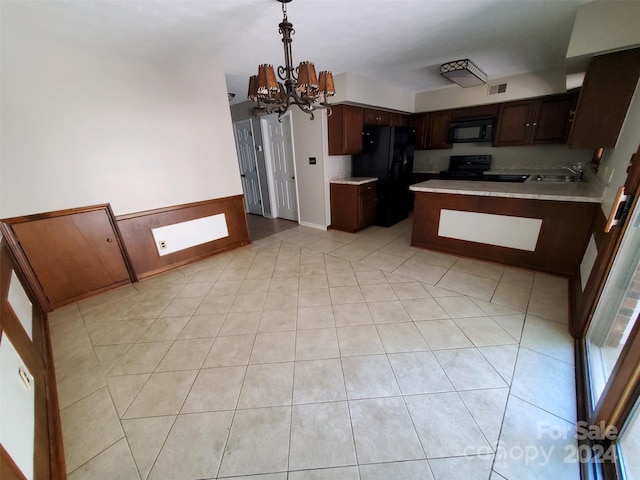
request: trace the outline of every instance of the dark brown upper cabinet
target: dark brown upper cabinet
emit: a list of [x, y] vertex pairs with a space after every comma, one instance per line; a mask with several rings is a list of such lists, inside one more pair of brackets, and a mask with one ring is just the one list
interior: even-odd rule
[[540, 144], [561, 144], [566, 142], [577, 95], [571, 94], [566, 95], [557, 95], [527, 100], [504, 103], [500, 106], [493, 146], [516, 146]]
[[444, 111], [432, 112], [429, 117], [429, 128], [430, 132], [429, 139], [429, 149], [445, 149], [452, 148], [452, 144], [448, 140], [449, 125], [451, 120], [451, 111], [449, 110]]
[[410, 126], [416, 130], [415, 150], [441, 149], [452, 148], [452, 146], [448, 141], [448, 131], [451, 118], [451, 110], [443, 111], [416, 114], [411, 116], [410, 121]]
[[362, 134], [364, 122], [363, 108], [349, 105], [334, 105], [332, 108], [332, 113], [328, 118], [328, 141], [329, 155], [342, 155], [360, 153], [362, 150]]
[[594, 149], [615, 147], [617, 140], [640, 75], [640, 48], [618, 52], [594, 57], [589, 64], [581, 90], [575, 116], [569, 138], [569, 147], [574, 148], [585, 148]]
[[408, 126], [408, 115], [397, 112], [393, 112], [375, 109], [365, 108], [363, 113], [364, 121], [364, 125], [369, 126]]
[[387, 126], [391, 125], [390, 112], [366, 108], [365, 108], [363, 113], [364, 119], [364, 125], [371, 126]]

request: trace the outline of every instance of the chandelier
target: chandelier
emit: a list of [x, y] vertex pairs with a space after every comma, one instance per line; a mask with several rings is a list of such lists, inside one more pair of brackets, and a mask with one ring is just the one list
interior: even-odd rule
[[279, 24], [279, 28], [284, 46], [285, 66], [278, 66], [277, 70], [280, 81], [276, 80], [273, 65], [269, 64], [259, 65], [258, 74], [250, 77], [249, 81], [248, 98], [258, 104], [254, 109], [254, 114], [269, 114], [278, 112], [280, 118], [293, 103], [313, 119], [315, 109], [328, 109], [328, 113], [332, 114], [327, 98], [335, 94], [333, 78], [331, 71], [321, 71], [317, 77], [314, 64], [307, 61], [301, 62], [297, 68], [292, 67], [292, 36], [295, 32], [292, 24], [287, 20], [286, 4], [292, 0], [276, 0], [282, 3], [283, 21]]

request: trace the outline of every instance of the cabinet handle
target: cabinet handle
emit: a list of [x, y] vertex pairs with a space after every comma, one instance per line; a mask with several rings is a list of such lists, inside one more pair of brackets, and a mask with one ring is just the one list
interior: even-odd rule
[[527, 123], [526, 122], [525, 127], [529, 127], [530, 125], [531, 124]]
[[617, 224], [624, 221], [630, 205], [629, 199], [634, 198], [625, 194], [625, 187], [621, 186], [618, 190], [604, 230], [606, 234]]
[[534, 128], [536, 125], [537, 127], [537, 123], [533, 123]]
[[107, 238], [106, 241], [110, 243], [114, 241], [113, 240], [112, 238]]
[[19, 376], [23, 382], [28, 391], [31, 389], [31, 380], [29, 374], [21, 367], [19, 367], [18, 372]]

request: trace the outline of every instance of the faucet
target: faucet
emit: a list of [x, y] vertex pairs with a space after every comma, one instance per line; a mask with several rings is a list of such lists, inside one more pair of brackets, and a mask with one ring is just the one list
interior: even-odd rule
[[584, 171], [582, 164], [582, 162], [578, 162], [577, 164], [571, 167], [566, 166], [562, 166], [561, 169], [567, 170], [569, 171], [578, 177], [576, 181], [583, 181]]

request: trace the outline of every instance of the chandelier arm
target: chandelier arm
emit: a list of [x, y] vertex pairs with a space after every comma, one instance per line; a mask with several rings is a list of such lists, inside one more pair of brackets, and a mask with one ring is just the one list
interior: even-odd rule
[[[315, 83], [315, 71], [312, 63], [310, 68], [313, 73], [306, 71], [305, 84], [299, 87], [302, 91], [297, 90], [300, 73], [300, 67], [293, 67], [292, 48], [292, 36], [295, 32], [292, 23], [287, 20], [286, 3], [292, 0], [277, 0], [282, 3], [283, 19], [279, 26], [279, 32], [282, 36], [285, 60], [285, 66], [277, 66], [277, 72], [281, 82], [278, 82], [278, 90], [274, 91], [270, 85], [268, 94], [261, 97], [256, 93], [249, 93], [249, 98], [254, 99], [258, 105], [253, 109], [256, 114], [269, 114], [278, 112], [279, 121], [293, 103], [301, 109], [310, 116], [313, 121], [315, 109], [326, 109], [331, 116], [332, 111], [327, 99], [328, 90], [318, 91], [318, 87]], [[312, 84], [306, 77], [311, 75], [314, 80]], [[250, 90], [252, 85], [250, 81]]]

